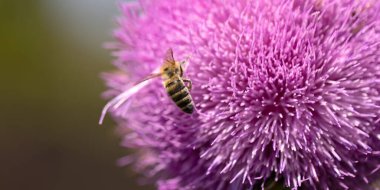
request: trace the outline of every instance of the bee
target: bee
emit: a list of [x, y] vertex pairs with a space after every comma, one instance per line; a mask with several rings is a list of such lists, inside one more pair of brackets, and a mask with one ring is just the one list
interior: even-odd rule
[[111, 100], [105, 105], [103, 109], [99, 120], [99, 124], [102, 124], [104, 118], [109, 109], [116, 109], [123, 104], [128, 102], [131, 98], [136, 93], [150, 83], [152, 78], [161, 77], [163, 81], [163, 85], [167, 92], [170, 97], [179, 108], [185, 113], [192, 114], [195, 108], [190, 92], [192, 88], [192, 81], [183, 77], [183, 66], [187, 61], [187, 60], [179, 62], [175, 60], [173, 55], [173, 51], [170, 47], [167, 51], [164, 58], [162, 66], [156, 69], [149, 75], [140, 81], [136, 83], [130, 88], [126, 90]]
[[166, 52], [163, 62], [162, 66], [158, 69], [158, 73], [156, 72], [149, 75], [142, 80], [136, 83], [136, 86], [140, 84], [145, 81], [152, 79], [152, 78], [161, 77], [163, 81], [163, 85], [166, 91], [169, 96], [180, 109], [184, 112], [190, 114], [194, 112], [194, 106], [192, 98], [190, 92], [192, 88], [192, 84], [191, 80], [183, 77], [183, 66], [186, 61], [179, 62], [175, 60], [173, 55], [173, 51], [170, 47]]
[[194, 112], [194, 106], [192, 98], [190, 92], [192, 88], [192, 84], [191, 80], [183, 77], [183, 66], [186, 61], [179, 62], [174, 60], [173, 51], [170, 47], [167, 51], [164, 58], [163, 64], [160, 69], [160, 74], [163, 81], [163, 85], [167, 93], [179, 108], [184, 112], [190, 114]]

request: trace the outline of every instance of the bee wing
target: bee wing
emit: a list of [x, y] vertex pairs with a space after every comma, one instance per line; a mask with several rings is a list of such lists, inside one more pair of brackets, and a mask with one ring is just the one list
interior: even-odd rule
[[164, 64], [171, 63], [175, 63], [175, 58], [174, 60], [173, 52], [172, 48], [169, 48], [166, 53], [164, 59]]
[[103, 122], [105, 116], [109, 109], [116, 109], [129, 100], [130, 100], [130, 98], [144, 87], [152, 82], [150, 79], [151, 79], [161, 76], [161, 73], [157, 73], [159, 72], [159, 68], [158, 68], [149, 75], [140, 81], [135, 84], [130, 88], [126, 90], [111, 100], [105, 105], [103, 109], [99, 120], [99, 122], [100, 126]]

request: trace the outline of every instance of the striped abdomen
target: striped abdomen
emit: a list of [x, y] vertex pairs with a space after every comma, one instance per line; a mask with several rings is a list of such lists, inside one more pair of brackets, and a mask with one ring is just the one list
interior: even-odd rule
[[171, 98], [176, 104], [180, 109], [186, 113], [192, 113], [194, 110], [193, 102], [188, 88], [185, 85], [182, 79], [178, 76], [174, 76], [164, 81], [164, 88], [165, 86], [167, 92]]

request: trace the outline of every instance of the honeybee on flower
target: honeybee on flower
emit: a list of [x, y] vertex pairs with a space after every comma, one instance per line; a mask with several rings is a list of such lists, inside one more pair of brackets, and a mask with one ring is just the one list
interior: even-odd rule
[[124, 92], [106, 104], [104, 108], [100, 119], [99, 124], [102, 124], [104, 118], [106, 113], [110, 108], [117, 109], [120, 105], [125, 103], [137, 92], [142, 88], [148, 84], [149, 84], [150, 80], [158, 77], [162, 77], [163, 81], [163, 85], [167, 91], [167, 92], [170, 97], [174, 102], [183, 112], [191, 114], [194, 110], [194, 106], [192, 98], [190, 92], [192, 85], [191, 80], [183, 77], [185, 65], [189, 62], [189, 56], [186, 60], [179, 62], [174, 59], [173, 51], [170, 47], [166, 52], [162, 66], [158, 68], [152, 73], [140, 81], [136, 83], [129, 89]]
[[[188, 52], [195, 52], [186, 74], [193, 82], [191, 96], [200, 114], [188, 114], [173, 106], [173, 102], [162, 89], [162, 84], [154, 83], [141, 89], [138, 93], [139, 99], [132, 104], [133, 109], [118, 105], [121, 98], [112, 101], [110, 111], [118, 122], [118, 128], [123, 138], [122, 145], [143, 152], [135, 157], [134, 165], [139, 171], [156, 180], [157, 188], [161, 190], [195, 189], [244, 190], [263, 185], [272, 180], [290, 188], [318, 189], [351, 189], [356, 190], [369, 189], [380, 169], [380, 1], [334, 0], [268, 0], [264, 1], [228, 0], [223, 1], [185, 0], [181, 1], [161, 0], [142, 0], [137, 3], [123, 3], [121, 8], [122, 16], [115, 34], [117, 47], [114, 51], [117, 66], [120, 70], [130, 72], [130, 77], [141, 78], [146, 75], [144, 68], [155, 68], [161, 66], [156, 57], [164, 57], [161, 47], [173, 47], [177, 56], [181, 57]], [[123, 85], [109, 85], [110, 91], [125, 91]], [[105, 79], [109, 82], [118, 77], [112, 74]], [[131, 84], [131, 80], [125, 80], [125, 84]]]

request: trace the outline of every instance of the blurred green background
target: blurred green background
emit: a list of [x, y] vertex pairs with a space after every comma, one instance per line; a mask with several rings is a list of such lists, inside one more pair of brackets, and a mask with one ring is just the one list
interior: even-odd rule
[[116, 166], [116, 160], [125, 155], [127, 151], [119, 147], [119, 138], [114, 131], [114, 124], [108, 116], [103, 127], [97, 124], [100, 112], [105, 103], [100, 97], [101, 92], [106, 89], [99, 77], [100, 72], [114, 70], [111, 64], [112, 58], [109, 51], [102, 48], [103, 43], [112, 40], [111, 34], [115, 24], [115, 17], [119, 14], [117, 8], [117, 0], [0, 0], [0, 100], [1, 104], [0, 121], [0, 190], [65, 190], [70, 189], [77, 190], [98, 190], [110, 189], [115, 190], [150, 189], [146, 186], [137, 186], [138, 176], [129, 169]]

